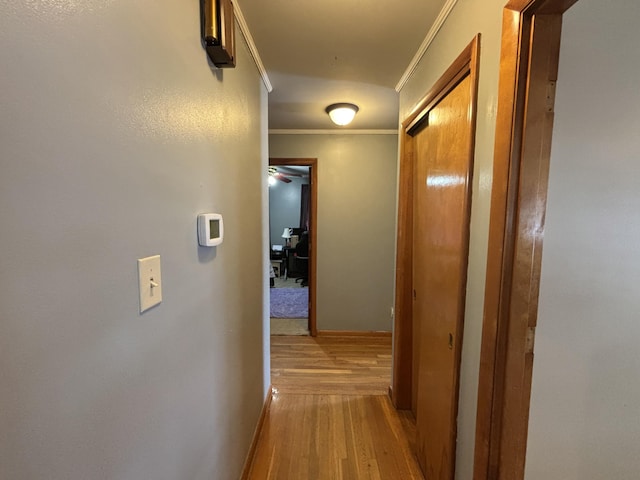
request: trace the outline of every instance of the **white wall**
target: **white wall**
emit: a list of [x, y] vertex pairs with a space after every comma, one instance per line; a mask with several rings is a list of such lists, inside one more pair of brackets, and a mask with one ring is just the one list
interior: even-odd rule
[[[264, 399], [268, 363], [263, 362], [266, 252], [266, 92], [238, 31], [238, 68], [221, 72], [209, 66], [199, 40], [199, 2], [102, 0], [29, 2], [0, 1], [0, 252], [0, 479], [38, 479], [237, 479]], [[139, 315], [136, 259], [153, 254], [162, 255], [163, 304]], [[197, 247], [195, 215], [206, 210], [224, 214], [226, 241], [215, 250]]]
[[270, 157], [287, 158], [318, 158], [317, 302], [317, 328], [323, 330], [391, 331], [390, 309], [393, 304], [396, 176], [397, 154], [397, 135], [275, 135], [271, 134], [269, 151]]
[[277, 180], [275, 184], [269, 186], [269, 211], [270, 233], [271, 244], [284, 244], [286, 240], [281, 237], [285, 228], [299, 227], [300, 223], [301, 191], [302, 185], [309, 183], [309, 178], [291, 177], [291, 182], [287, 183]]
[[640, 71], [640, 34], [637, 28], [640, 6], [636, 0], [625, 0], [611, 4], [594, 0], [581, 0], [565, 14], [563, 30], [543, 256], [538, 323], [536, 340], [526, 472], [527, 480], [561, 479], [566, 480], [636, 480], [640, 471], [640, 381], [639, 317], [640, 307], [640, 188], [640, 119], [640, 99], [637, 82]]
[[462, 51], [479, 32], [482, 36], [481, 44], [475, 160], [473, 184], [469, 258], [466, 305], [461, 369], [456, 472], [456, 479], [467, 480], [473, 477], [478, 376], [483, 315], [489, 217], [496, 115], [502, 14], [506, 0], [458, 0], [450, 15], [421, 60], [414, 74], [400, 93], [400, 121], [405, 120], [423, 97]]

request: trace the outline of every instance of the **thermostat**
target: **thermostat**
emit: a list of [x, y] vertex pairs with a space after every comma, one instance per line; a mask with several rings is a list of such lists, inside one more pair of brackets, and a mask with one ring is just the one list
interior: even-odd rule
[[223, 242], [224, 231], [223, 224], [223, 219], [221, 214], [212, 213], [198, 214], [198, 239], [199, 245], [209, 247], [217, 246]]

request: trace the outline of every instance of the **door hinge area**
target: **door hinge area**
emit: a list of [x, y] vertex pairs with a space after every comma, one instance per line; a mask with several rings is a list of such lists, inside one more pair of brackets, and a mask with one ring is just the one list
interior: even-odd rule
[[527, 329], [525, 341], [525, 354], [532, 354], [534, 349], [535, 337], [535, 327], [528, 327]]
[[553, 113], [554, 109], [556, 93], [556, 81], [550, 81], [547, 85], [546, 97], [545, 101], [546, 103], [546, 111], [549, 113]]

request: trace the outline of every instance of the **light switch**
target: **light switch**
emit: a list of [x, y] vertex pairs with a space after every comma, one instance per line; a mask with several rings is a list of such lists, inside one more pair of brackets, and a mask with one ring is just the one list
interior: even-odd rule
[[160, 255], [155, 255], [138, 260], [139, 287], [140, 307], [140, 313], [141, 313], [162, 302], [162, 285], [161, 270]]

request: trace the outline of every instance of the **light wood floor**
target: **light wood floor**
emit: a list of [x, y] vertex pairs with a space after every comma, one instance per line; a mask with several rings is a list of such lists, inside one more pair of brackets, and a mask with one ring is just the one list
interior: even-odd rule
[[424, 479], [413, 454], [415, 445], [415, 423], [410, 413], [396, 411], [387, 396], [391, 367], [391, 339], [364, 337], [271, 337], [273, 394], [271, 406], [264, 423], [249, 476], [251, 480], [297, 480]]
[[281, 393], [386, 395], [390, 384], [391, 366], [391, 337], [306, 337], [278, 336], [271, 338], [271, 361], [272, 385]]

